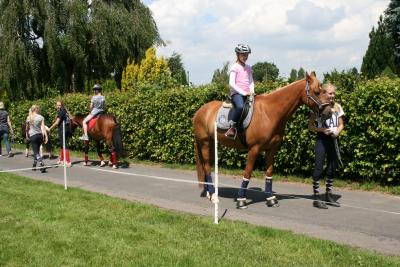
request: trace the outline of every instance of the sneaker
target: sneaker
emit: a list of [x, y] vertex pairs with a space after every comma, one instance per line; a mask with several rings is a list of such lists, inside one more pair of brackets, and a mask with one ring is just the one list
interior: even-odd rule
[[313, 199], [314, 199], [313, 204], [314, 207], [321, 209], [328, 209], [327, 205], [326, 204], [322, 198], [319, 194], [314, 194]]
[[72, 163], [71, 162], [67, 162], [66, 165], [66, 167], [72, 167]]
[[41, 170], [40, 168], [41, 173], [45, 173], [46, 172], [46, 168], [43, 168], [45, 166], [44, 162], [40, 162], [39, 166], [42, 167]]
[[13, 157], [14, 156], [13, 153], [10, 152], [8, 155], [8, 157]]
[[80, 138], [79, 136], [79, 139], [85, 141], [89, 141], [89, 139], [88, 135], [83, 134]]
[[337, 202], [333, 196], [334, 195], [330, 192], [326, 192], [326, 200], [327, 204], [335, 207], [340, 207], [340, 203]]

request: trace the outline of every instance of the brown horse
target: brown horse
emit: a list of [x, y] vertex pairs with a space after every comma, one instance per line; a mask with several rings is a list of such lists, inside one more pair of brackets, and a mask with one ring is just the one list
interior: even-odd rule
[[[109, 165], [114, 168], [118, 168], [118, 156], [124, 156], [125, 153], [123, 148], [120, 129], [115, 117], [111, 114], [102, 114], [97, 117], [96, 121], [93, 126], [94, 127], [88, 128], [88, 134], [90, 139], [95, 141], [98, 155], [101, 162], [100, 165], [102, 167], [106, 165], [101, 149], [100, 143], [103, 139], [106, 143], [106, 144], [110, 150], [110, 158]], [[83, 116], [74, 116], [71, 120], [72, 126], [72, 130], [78, 126], [82, 127], [82, 125], [84, 118]], [[87, 166], [89, 158], [88, 159], [89, 141], [85, 141], [85, 146], [84, 165]]]
[[[267, 94], [259, 95], [255, 97], [254, 108], [252, 120], [245, 132], [245, 139], [247, 146], [237, 138], [233, 140], [224, 135], [225, 131], [218, 130], [217, 134], [218, 142], [227, 147], [248, 150], [247, 161], [243, 176], [243, 180], [238, 195], [237, 202], [238, 208], [247, 208], [246, 198], [247, 188], [256, 158], [261, 151], [265, 151], [265, 164], [266, 168], [265, 173], [265, 189], [266, 201], [268, 206], [278, 206], [278, 202], [272, 191], [272, 180], [274, 156], [278, 149], [283, 137], [286, 124], [288, 120], [299, 107], [304, 104], [316, 112], [325, 112], [325, 107], [328, 107], [327, 99], [326, 95], [320, 93], [320, 83], [313, 71], [310, 75], [307, 73], [306, 78], [288, 85]], [[209, 198], [214, 202], [214, 194], [215, 190], [212, 184], [211, 171], [211, 164], [214, 158], [214, 125], [218, 111], [222, 104], [222, 101], [212, 101], [202, 106], [195, 114], [192, 121], [194, 129], [196, 162], [198, 181], [202, 183], [206, 182], [202, 195], [206, 193]]]

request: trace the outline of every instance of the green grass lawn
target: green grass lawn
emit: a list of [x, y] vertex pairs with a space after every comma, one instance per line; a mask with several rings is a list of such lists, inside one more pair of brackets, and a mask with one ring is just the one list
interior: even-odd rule
[[196, 216], [159, 209], [152, 206], [131, 202], [77, 189], [64, 190], [62, 186], [34, 180], [11, 174], [0, 173], [0, 266], [139, 266], [400, 266], [400, 257], [391, 257], [336, 244], [332, 242], [315, 239], [285, 231], [256, 226], [240, 222], [225, 220], [218, 225], [213, 224], [211, 217]]

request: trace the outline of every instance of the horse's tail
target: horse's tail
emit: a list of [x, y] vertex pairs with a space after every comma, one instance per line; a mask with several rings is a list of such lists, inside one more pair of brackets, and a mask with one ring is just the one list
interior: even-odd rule
[[113, 135], [112, 139], [114, 148], [118, 155], [118, 156], [125, 157], [126, 157], [126, 152], [123, 147], [120, 127], [116, 120], [115, 121], [116, 124], [113, 131]]
[[204, 187], [202, 183], [206, 182], [205, 181], [205, 176], [204, 163], [203, 158], [201, 152], [201, 146], [199, 142], [198, 142], [195, 137], [194, 145], [195, 149], [195, 154], [196, 166], [198, 182], [200, 182], [198, 185], [201, 190]]

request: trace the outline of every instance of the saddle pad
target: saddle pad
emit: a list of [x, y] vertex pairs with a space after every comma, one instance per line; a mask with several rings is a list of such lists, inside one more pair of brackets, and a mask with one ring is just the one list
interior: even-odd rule
[[88, 129], [92, 129], [97, 121], [97, 120], [99, 116], [95, 116], [95, 117], [91, 119], [88, 123]]
[[[228, 119], [228, 115], [231, 110], [231, 108], [225, 108], [222, 105], [217, 114], [217, 128], [222, 130], [226, 130], [230, 128], [229, 120]], [[250, 123], [252, 118], [254, 102], [250, 102], [249, 105], [249, 110], [246, 117], [243, 121], [243, 125], [239, 125], [239, 127], [241, 127], [246, 130]]]

